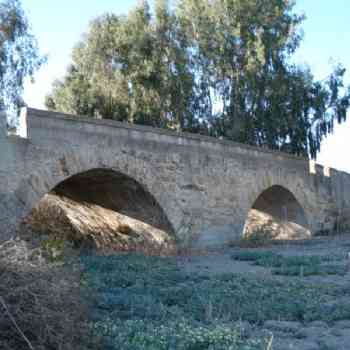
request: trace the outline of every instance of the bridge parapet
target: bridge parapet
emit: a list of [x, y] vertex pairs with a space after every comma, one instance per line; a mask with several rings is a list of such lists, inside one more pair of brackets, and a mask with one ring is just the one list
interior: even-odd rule
[[[30, 108], [24, 108], [22, 115], [22, 125], [28, 126], [28, 137], [31, 138], [31, 134], [36, 129], [46, 127], [50, 122], [61, 129], [69, 130], [74, 128], [74, 123], [77, 128], [84, 128], [84, 124], [87, 131], [93, 130], [97, 133], [104, 133], [112, 135], [116, 133], [115, 129], [122, 131], [126, 130], [135, 135], [140, 134], [147, 138], [159, 138], [168, 142], [186, 146], [187, 145], [221, 149], [224, 148], [234, 149], [233, 148], [256, 152], [263, 154], [270, 154], [281, 157], [306, 162], [306, 158], [289, 154], [282, 152], [231, 141], [198, 134], [184, 132], [180, 132], [148, 126], [132, 124], [113, 120], [90, 118], [85, 116], [73, 115], [58, 112], [46, 111]], [[43, 117], [46, 122], [39, 122]]]
[[332, 172], [336, 170], [328, 166], [323, 166], [319, 164], [315, 163], [317, 162], [313, 160], [310, 160], [309, 163], [309, 170], [310, 174], [327, 177], [331, 177]]

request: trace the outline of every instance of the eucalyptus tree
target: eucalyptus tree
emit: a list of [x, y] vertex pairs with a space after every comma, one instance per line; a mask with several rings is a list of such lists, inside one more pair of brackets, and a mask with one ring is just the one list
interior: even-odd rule
[[294, 2], [286, 0], [180, 0], [178, 14], [184, 30], [191, 41], [192, 58], [195, 62], [197, 83], [197, 97], [201, 111], [208, 121], [208, 132], [213, 135], [255, 145], [283, 150], [294, 154], [315, 157], [320, 147], [321, 139], [331, 132], [335, 119], [339, 122], [346, 120], [346, 112], [349, 106], [350, 90], [343, 89], [343, 78], [345, 71], [341, 66], [336, 67], [331, 76], [325, 81], [321, 82], [314, 79], [310, 70], [292, 63], [293, 55], [298, 47], [302, 38], [300, 26], [304, 18], [293, 13]]
[[27, 18], [22, 8], [19, 0], [4, 0], [0, 2], [0, 110], [10, 109], [15, 112], [24, 104], [22, 96], [25, 79], [33, 76], [36, 70], [40, 67], [44, 60], [39, 56], [37, 44], [36, 40], [31, 33]]
[[188, 61], [188, 56], [186, 52], [186, 38], [179, 33], [179, 27], [176, 16], [170, 12], [168, 2], [164, 0], [157, 0], [153, 19], [147, 2], [143, 1], [126, 16], [116, 16], [112, 14], [106, 14], [96, 19], [91, 23], [88, 33], [78, 45], [73, 49], [73, 61], [63, 81], [57, 81], [53, 87], [52, 93], [47, 97], [46, 104], [51, 109], [56, 109], [71, 113], [94, 115], [102, 117], [168, 128], [181, 129], [189, 127], [191, 98], [193, 89], [193, 80]]
[[105, 15], [94, 20], [91, 24], [88, 32], [74, 50], [72, 64], [63, 80], [56, 83], [47, 99], [47, 106], [52, 109], [79, 114], [86, 114], [167, 128], [197, 132], [314, 158], [319, 150], [322, 139], [332, 132], [334, 123], [345, 121], [350, 102], [350, 89], [345, 87], [343, 81], [345, 69], [338, 65], [325, 81], [316, 81], [310, 69], [293, 63], [293, 57], [302, 39], [301, 25], [304, 18], [294, 13], [294, 2], [290, 0], [179, 0], [175, 3], [170, 3], [166, 0], [156, 0], [153, 13], [145, 0], [124, 16]]

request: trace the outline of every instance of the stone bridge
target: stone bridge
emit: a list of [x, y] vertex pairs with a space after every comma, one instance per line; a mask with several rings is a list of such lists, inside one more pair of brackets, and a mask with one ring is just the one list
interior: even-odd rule
[[[185, 245], [200, 246], [220, 245], [239, 238], [260, 219], [270, 228], [281, 225], [288, 235], [303, 230], [303, 234], [313, 234], [347, 227], [350, 220], [350, 175], [330, 168], [324, 168], [305, 159], [277, 152], [193, 134], [186, 134], [106, 120], [99, 120], [37, 110], [28, 108], [22, 111], [17, 135], [10, 135], [5, 128], [5, 118], [1, 117], [0, 200], [1, 240], [9, 238], [24, 218], [48, 192], [71, 194], [85, 201], [91, 201], [98, 204], [109, 203], [108, 209], [126, 211], [114, 201], [118, 196], [124, 198], [123, 205], [129, 208], [130, 216], [153, 225], [157, 225], [173, 232], [177, 239]], [[137, 204], [132, 208], [128, 201]], [[141, 207], [143, 214], [137, 214]]]

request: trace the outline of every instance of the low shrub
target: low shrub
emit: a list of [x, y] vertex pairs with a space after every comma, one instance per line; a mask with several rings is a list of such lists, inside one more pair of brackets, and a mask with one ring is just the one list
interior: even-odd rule
[[90, 331], [88, 327], [87, 307], [82, 297], [79, 282], [79, 269], [73, 269], [75, 263], [71, 262], [70, 267], [60, 264], [53, 265], [44, 260], [42, 249], [31, 249], [22, 241], [9, 241], [0, 246], [0, 349], [24, 350], [33, 349], [37, 350], [52, 349], [85, 349], [94, 348], [90, 336]]

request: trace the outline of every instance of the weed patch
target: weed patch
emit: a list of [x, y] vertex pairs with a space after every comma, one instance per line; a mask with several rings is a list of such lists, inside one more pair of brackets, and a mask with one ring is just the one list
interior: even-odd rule
[[268, 252], [244, 251], [238, 251], [231, 255], [233, 260], [244, 261], [250, 261], [255, 265], [267, 268], [271, 268], [272, 273], [277, 275], [294, 276], [300, 276], [302, 277], [316, 275], [346, 275], [346, 267], [334, 264], [335, 261], [339, 260], [339, 257], [302, 256], [291, 256], [287, 257], [267, 251]]
[[[116, 256], [87, 256], [82, 258], [85, 269], [84, 280], [94, 291], [95, 298], [91, 315], [93, 322], [93, 330], [102, 334], [109, 349], [182, 349], [186, 350], [203, 349], [267, 349], [268, 336], [262, 339], [251, 339], [241, 335], [237, 322], [244, 321], [257, 326], [268, 320], [279, 320], [307, 322], [317, 320], [331, 321], [350, 318], [350, 309], [341, 304], [328, 304], [336, 298], [350, 296], [350, 290], [332, 285], [307, 285], [300, 280], [281, 281], [275, 278], [261, 278], [253, 275], [227, 274], [203, 277], [196, 274], [187, 275], [178, 269], [172, 258], [147, 257], [138, 255], [120, 255]], [[270, 254], [255, 256], [257, 261], [272, 259]], [[240, 259], [252, 259], [252, 255], [247, 254]], [[273, 260], [272, 264], [277, 265], [277, 260]]]
[[95, 328], [96, 332], [104, 334], [106, 341], [106, 346], [110, 349], [114, 349], [133, 350], [137, 349], [154, 350], [166, 350], [170, 349], [183, 350], [200, 350], [208, 349], [219, 350], [223, 349], [232, 350], [253, 350], [268, 349], [269, 335], [261, 339], [248, 339], [243, 336], [239, 327], [233, 324], [205, 325], [194, 324], [186, 320], [172, 321], [165, 324], [154, 325], [154, 324], [144, 320], [133, 320], [123, 321], [112, 319], [107, 319], [102, 322], [95, 323]]

